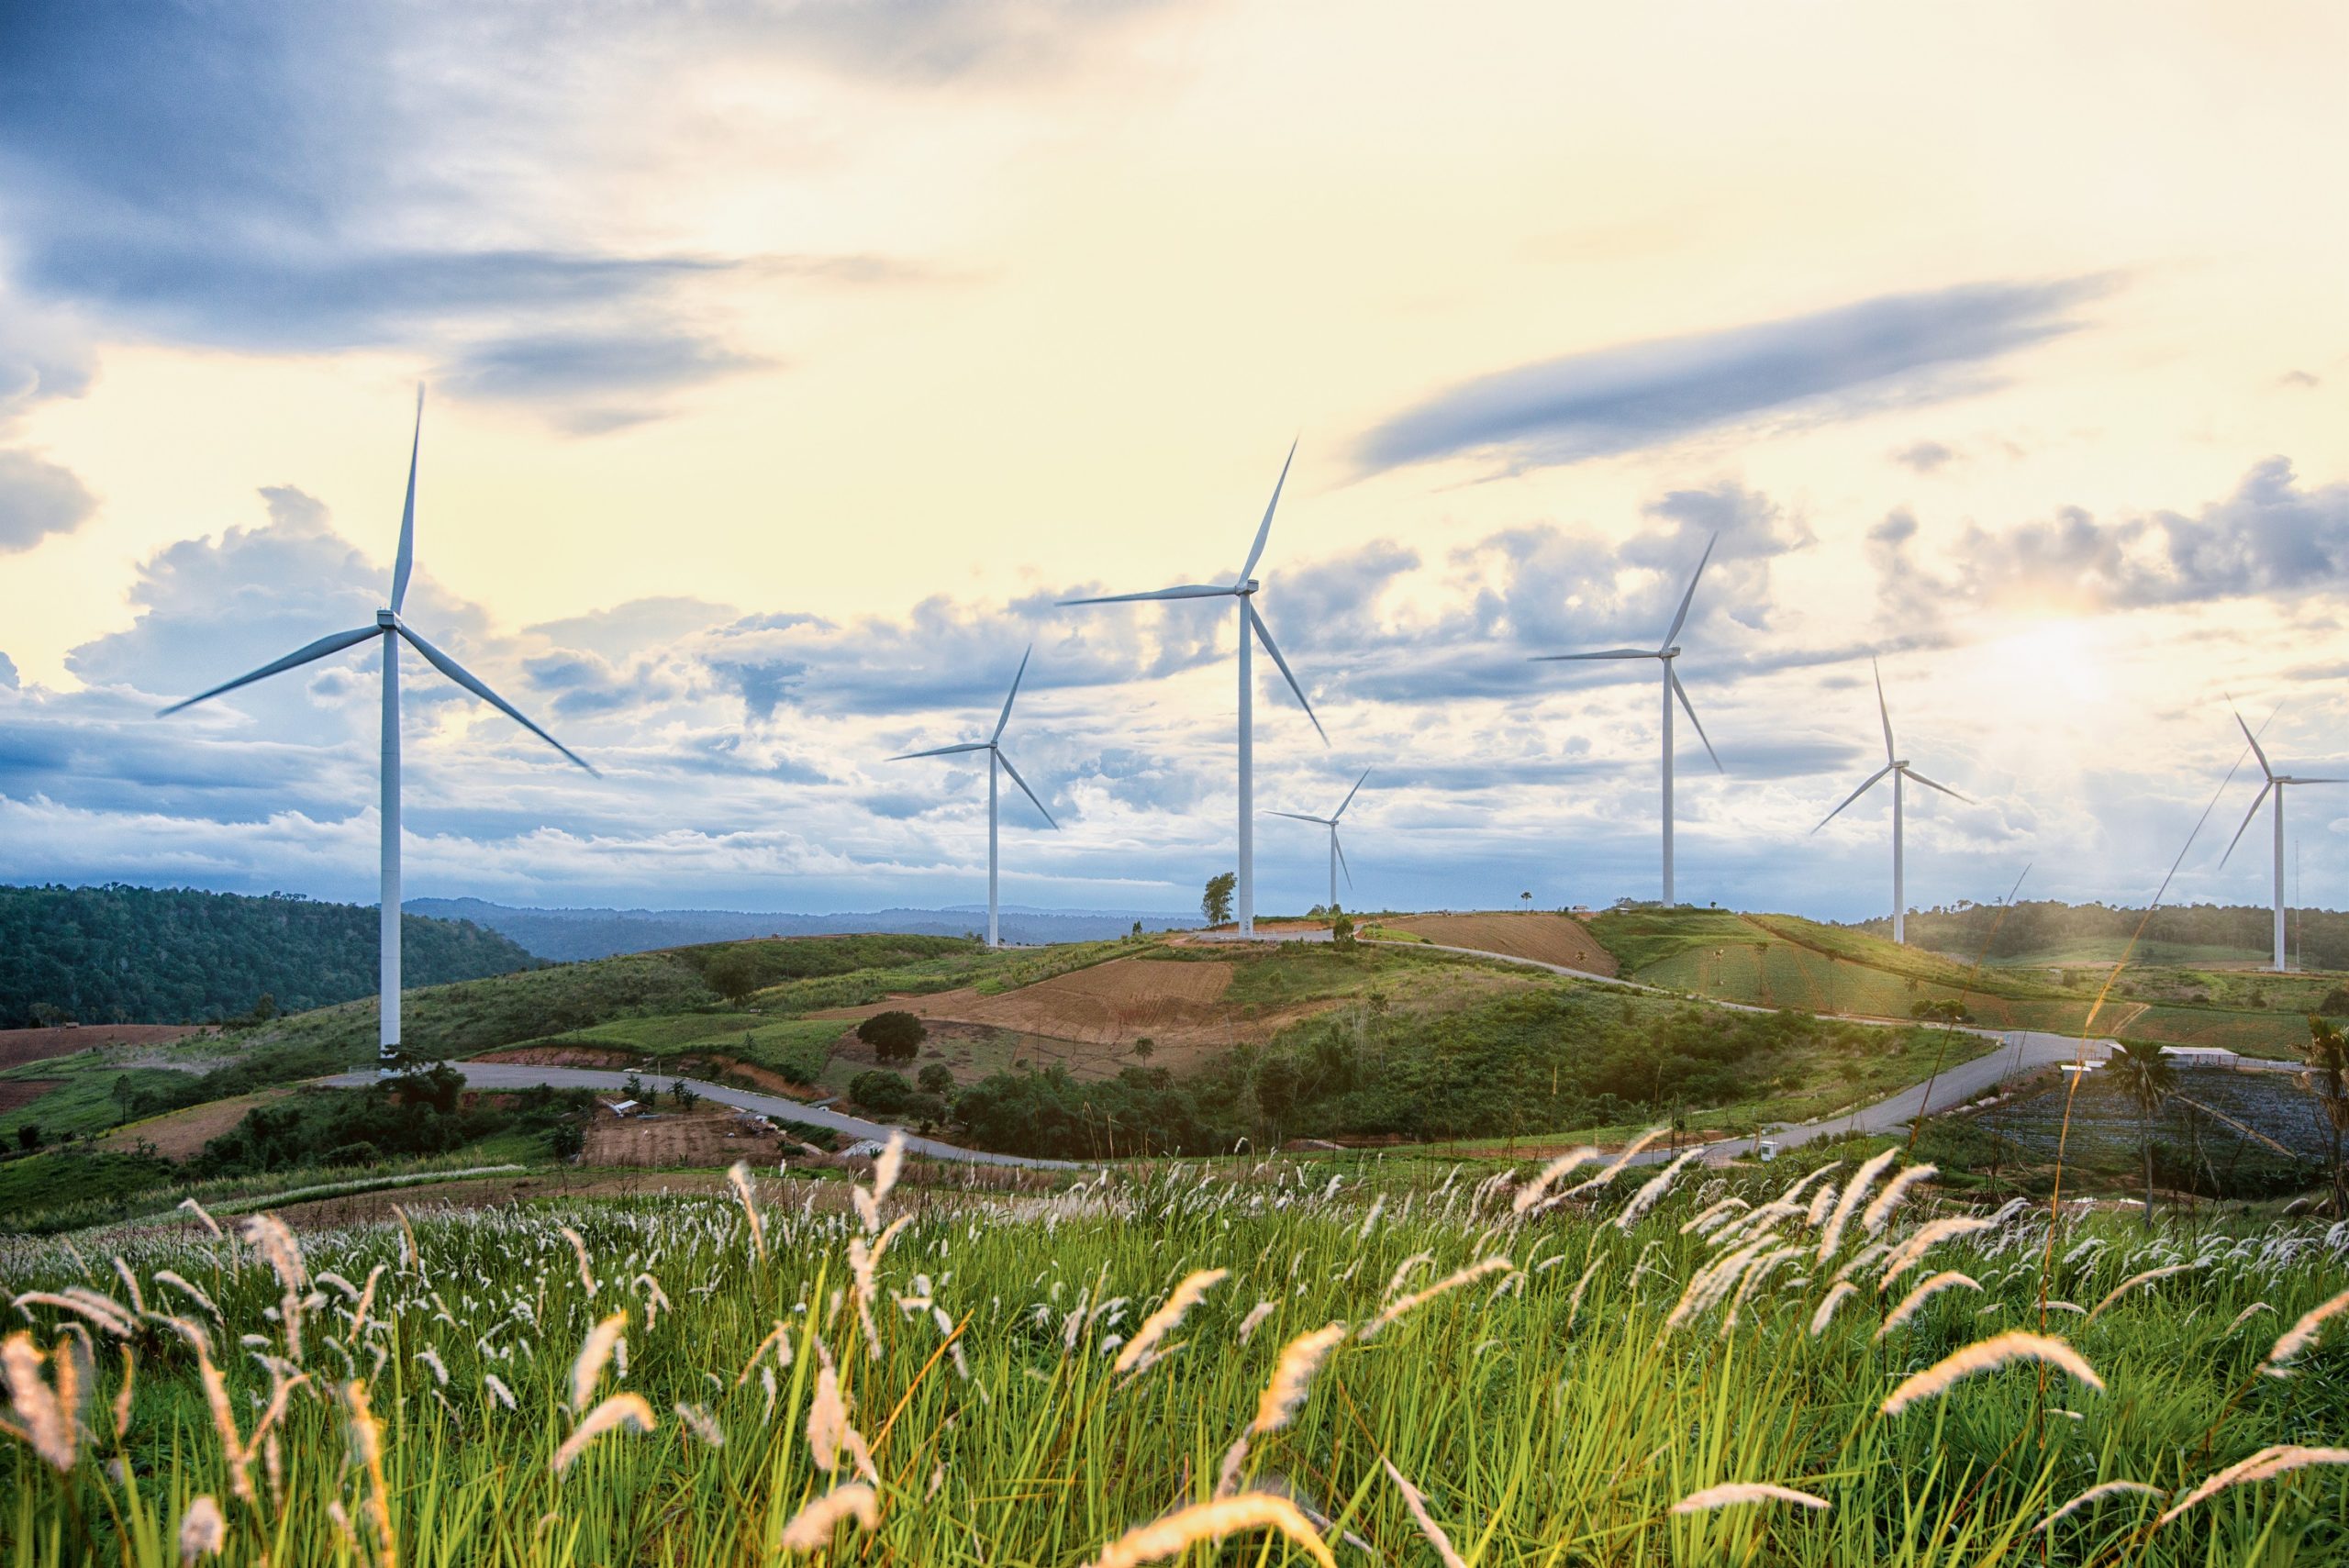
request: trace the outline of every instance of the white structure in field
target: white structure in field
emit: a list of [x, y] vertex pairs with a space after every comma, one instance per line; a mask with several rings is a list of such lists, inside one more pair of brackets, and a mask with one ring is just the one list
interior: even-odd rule
[[992, 949], [999, 946], [998, 893], [998, 767], [1011, 777], [1049, 825], [1056, 829], [1057, 824], [1003, 753], [999, 744], [1032, 650], [1032, 643], [1023, 656], [994, 730], [987, 740], [959, 744], [893, 757], [890, 761], [941, 757], [985, 751], [989, 755], [988, 826], [988, 901], [987, 946]]
[[1252, 602], [1261, 584], [1251, 575], [1265, 550], [1273, 519], [1296, 448], [1294, 442], [1247, 558], [1231, 585], [1187, 584], [1155, 591], [1063, 601], [1063, 606], [1224, 597], [1235, 599], [1238, 620], [1238, 848], [1236, 875], [1236, 917], [1240, 936], [1253, 936], [1254, 888], [1252, 870], [1252, 646], [1259, 639], [1325, 742], [1329, 741], [1304, 693]]
[[1338, 877], [1342, 867], [1349, 890], [1353, 887], [1350, 866], [1346, 866], [1339, 840], [1338, 824], [1371, 770], [1366, 769], [1334, 813], [1327, 818], [1292, 812], [1275, 812], [1272, 815], [1324, 826], [1328, 830], [1330, 867], [1330, 890], [1329, 907], [1333, 911], [1338, 908]]
[[1674, 820], [1674, 703], [1676, 697], [1718, 771], [1725, 773], [1674, 670], [1674, 662], [1683, 651], [1673, 643], [1687, 621], [1699, 578], [1720, 537], [1717, 532], [1709, 541], [1669, 627], [1657, 649], [1620, 649], [1572, 654], [1538, 656], [1532, 662], [1581, 662], [1605, 660], [1652, 659], [1659, 661], [1662, 675], [1661, 776], [1662, 899], [1666, 906], [1675, 904]]
[[1962, 801], [1968, 797], [1916, 772], [1906, 760], [1898, 759], [1879, 670], [1872, 660], [1887, 758], [1886, 765], [1871, 775], [1811, 830], [1815, 834], [1887, 774], [1893, 778], [1892, 854], [1893, 941], [1905, 944], [1904, 782], [1910, 780]]
[[592, 775], [596, 771], [406, 625], [399, 615], [413, 567], [416, 484], [423, 393], [419, 386], [407, 485], [388, 606], [378, 611], [373, 625], [326, 636], [271, 663], [161, 710], [161, 717], [245, 685], [375, 639], [381, 651], [379, 1073], [395, 1072], [399, 1057], [401, 984], [401, 771], [398, 644], [404, 639], [441, 674], [502, 711]]
[[2258, 811], [2260, 804], [2273, 795], [2273, 970], [2281, 973], [2287, 967], [2285, 847], [2284, 808], [2286, 785], [2335, 784], [2349, 781], [2335, 777], [2303, 777], [2277, 774], [2239, 712], [2234, 716], [2263, 771], [2265, 781], [2221, 862], [2222, 868]]

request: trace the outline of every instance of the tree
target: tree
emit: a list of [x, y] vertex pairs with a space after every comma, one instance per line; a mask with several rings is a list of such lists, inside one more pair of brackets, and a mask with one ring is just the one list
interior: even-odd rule
[[130, 1119], [137, 1099], [137, 1092], [128, 1074], [117, 1074], [111, 1087], [111, 1096], [120, 1108], [117, 1126]]
[[1236, 887], [1236, 873], [1227, 872], [1210, 877], [1205, 884], [1201, 910], [1209, 927], [1216, 927], [1230, 923], [1232, 918], [1232, 901]]
[[1154, 1040], [1151, 1037], [1140, 1037], [1132, 1048], [1132, 1053], [1141, 1061], [1147, 1062], [1154, 1052]]
[[2137, 1109], [2144, 1180], [2144, 1225], [2151, 1230], [2154, 1199], [2154, 1172], [2151, 1122], [2176, 1086], [2175, 1070], [2157, 1044], [2142, 1040], [2124, 1041], [2109, 1060], [2108, 1067]]
[[950, 1096], [953, 1092], [955, 1082], [952, 1070], [942, 1063], [934, 1062], [921, 1068], [917, 1075], [917, 1084], [923, 1093], [941, 1097]]
[[1920, 1001], [1912, 1005], [1910, 1011], [1912, 1018], [1923, 1021], [1937, 1021], [1953, 1026], [1971, 1017], [1962, 1001], [1956, 998], [1934, 998]]
[[39, 1150], [42, 1141], [41, 1131], [36, 1123], [25, 1122], [17, 1129], [17, 1139], [19, 1148], [25, 1151], [29, 1152]]
[[2320, 1100], [2332, 1131], [2331, 1149], [2332, 1213], [2334, 1218], [2349, 1218], [2349, 1176], [2343, 1170], [2343, 1136], [2349, 1132], [2349, 1034], [2316, 1016], [2310, 1017], [2310, 1038], [2303, 1057], [2310, 1071], [2302, 1076], [2303, 1084]]
[[914, 1090], [899, 1073], [885, 1070], [875, 1069], [858, 1073], [851, 1080], [850, 1095], [857, 1104], [881, 1115], [891, 1115], [904, 1109], [912, 1097]]
[[726, 948], [710, 958], [704, 968], [704, 977], [713, 988], [729, 1000], [739, 1003], [761, 988], [765, 977], [757, 948], [751, 944], [736, 944]]
[[566, 1119], [556, 1123], [550, 1132], [550, 1149], [554, 1157], [567, 1161], [577, 1157], [584, 1150], [584, 1132], [575, 1120]]
[[926, 1027], [916, 1015], [904, 1010], [890, 1010], [876, 1014], [860, 1023], [856, 1031], [858, 1038], [874, 1048], [877, 1061], [913, 1061], [927, 1035]]
[[1333, 945], [1342, 948], [1351, 948], [1355, 945], [1356, 938], [1355, 924], [1352, 916], [1341, 909], [1334, 912], [1331, 929]]
[[697, 1101], [699, 1096], [683, 1078], [679, 1077], [674, 1080], [670, 1087], [673, 1099], [678, 1110], [689, 1110]]

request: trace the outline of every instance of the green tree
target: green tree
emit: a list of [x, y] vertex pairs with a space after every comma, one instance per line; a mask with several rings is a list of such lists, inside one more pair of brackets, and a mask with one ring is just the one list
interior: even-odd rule
[[1340, 908], [1334, 911], [1331, 929], [1333, 945], [1342, 948], [1353, 948], [1356, 943], [1356, 929], [1353, 917]]
[[1202, 912], [1209, 928], [1228, 924], [1232, 918], [1232, 901], [1236, 887], [1236, 873], [1227, 872], [1210, 877], [1206, 884], [1201, 906]]
[[917, 1084], [923, 1093], [941, 1097], [950, 1096], [953, 1092], [955, 1082], [952, 1070], [942, 1063], [934, 1062], [921, 1068], [917, 1075]]
[[927, 1036], [926, 1027], [919, 1018], [910, 1012], [894, 1009], [875, 1014], [859, 1024], [856, 1032], [859, 1039], [873, 1047], [878, 1062], [913, 1061]]
[[740, 1003], [746, 999], [766, 984], [759, 949], [752, 944], [741, 943], [729, 946], [711, 957], [704, 967], [704, 977], [714, 989], [729, 1001]]
[[2154, 1197], [2152, 1121], [2176, 1085], [2176, 1071], [2156, 1043], [2141, 1040], [2124, 1041], [2108, 1061], [2107, 1066], [2138, 1111], [2144, 1185], [2144, 1224], [2148, 1230], [2152, 1226]]
[[1148, 1062], [1154, 1052], [1154, 1040], [1151, 1037], [1140, 1037], [1132, 1048], [1132, 1052], [1140, 1061]]
[[2349, 1177], [2343, 1170], [2343, 1137], [2349, 1130], [2349, 1035], [2319, 1016], [2310, 1017], [2310, 1038], [2303, 1055], [2308, 1070], [2302, 1083], [2320, 1100], [2331, 1129], [2332, 1213], [2334, 1218], [2349, 1218]]
[[699, 1096], [683, 1078], [679, 1077], [674, 1080], [671, 1085], [671, 1092], [674, 1102], [679, 1110], [689, 1110], [697, 1101]]
[[111, 1087], [110, 1095], [119, 1107], [117, 1126], [130, 1119], [136, 1105], [138, 1093], [128, 1074], [117, 1074]]
[[880, 1115], [892, 1115], [904, 1109], [915, 1093], [904, 1078], [896, 1073], [876, 1069], [858, 1073], [850, 1081], [850, 1095], [855, 1103]]

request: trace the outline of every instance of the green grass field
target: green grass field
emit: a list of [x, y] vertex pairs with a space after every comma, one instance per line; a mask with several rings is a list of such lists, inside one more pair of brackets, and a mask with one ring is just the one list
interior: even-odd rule
[[[56, 1244], [0, 1253], [0, 1288], [113, 1296], [131, 1337], [99, 1336], [86, 1429], [38, 1420], [39, 1393], [77, 1343], [57, 1325], [106, 1311], [37, 1300], [9, 1353], [33, 1441], [1, 1438], [0, 1503], [13, 1568], [173, 1561], [185, 1519], [217, 1509], [227, 1561], [281, 1564], [659, 1562], [675, 1568], [820, 1559], [934, 1564], [1175, 1561], [1178, 1545], [1146, 1551], [1127, 1533], [1231, 1491], [1252, 1523], [1188, 1562], [1430, 1562], [1437, 1530], [1471, 1563], [2332, 1564], [2349, 1552], [2349, 1471], [2313, 1463], [2188, 1502], [2197, 1485], [2271, 1443], [2335, 1439], [2349, 1420], [2349, 1323], [2336, 1318], [2276, 1378], [2261, 1374], [2281, 1329], [2349, 1283], [2349, 1262], [2313, 1229], [2154, 1240], [2108, 1218], [2048, 1230], [2043, 1211], [2005, 1211], [1983, 1232], [1931, 1246], [1916, 1196], [1879, 1237], [1857, 1218], [1831, 1239], [1802, 1190], [1763, 1227], [1718, 1205], [1771, 1199], [1795, 1173], [1690, 1173], [1641, 1218], [1636, 1173], [1563, 1209], [1519, 1218], [1508, 1185], [1402, 1174], [1400, 1161], [1351, 1179], [1313, 1165], [1219, 1163], [1026, 1195], [942, 1188], [885, 1195], [861, 1226], [837, 1182], [759, 1180], [760, 1233], [724, 1198], [573, 1201], [311, 1232], [213, 1241], [193, 1225], [121, 1239], [122, 1266], [159, 1318], [136, 1318], [118, 1274]], [[2039, 1363], [2000, 1366], [1898, 1404], [1894, 1394], [1954, 1352], [2014, 1328], [2058, 1336], [2095, 1382]], [[1814, 1500], [1675, 1508], [1724, 1484], [1774, 1484]], [[2044, 1532], [2043, 1521], [2095, 1485], [2142, 1487], [2087, 1504]], [[868, 1522], [811, 1523], [811, 1505], [850, 1499]], [[1966, 1276], [1914, 1305], [1909, 1294], [1940, 1270]], [[1895, 1278], [1886, 1244], [1922, 1249]]]

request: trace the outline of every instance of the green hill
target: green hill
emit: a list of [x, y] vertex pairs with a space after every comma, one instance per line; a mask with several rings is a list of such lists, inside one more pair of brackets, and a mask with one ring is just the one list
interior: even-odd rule
[[[216, 1022], [250, 1015], [264, 995], [276, 1011], [298, 1012], [370, 995], [378, 984], [378, 916], [374, 907], [318, 902], [286, 895], [253, 896], [112, 884], [99, 887], [0, 886], [0, 1029], [55, 1022]], [[541, 962], [504, 936], [473, 924], [409, 915], [403, 917], [404, 980], [407, 986], [427, 986], [532, 969]]]

